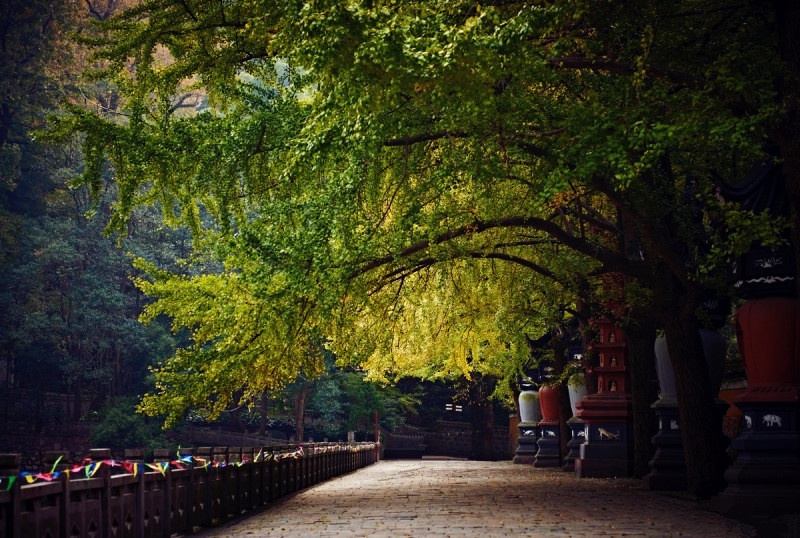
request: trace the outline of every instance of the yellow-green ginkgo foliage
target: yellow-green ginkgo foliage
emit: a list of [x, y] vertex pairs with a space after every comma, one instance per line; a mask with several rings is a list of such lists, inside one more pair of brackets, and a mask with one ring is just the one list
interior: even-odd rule
[[527, 338], [537, 338], [562, 319], [574, 296], [551, 281], [520, 265], [484, 260], [460, 259], [426, 268], [372, 294], [349, 323], [336, 326], [331, 330], [332, 340], [331, 346], [340, 356], [355, 360], [374, 380], [389, 381], [406, 376], [428, 379], [466, 377], [478, 373], [499, 378], [498, 396], [509, 396], [508, 386], [533, 364]]
[[139, 268], [148, 270], [151, 279], [136, 279], [137, 286], [155, 300], [144, 309], [141, 319], [146, 323], [163, 314], [172, 318], [172, 331], [188, 330], [192, 341], [153, 369], [155, 380], [155, 392], [144, 394], [139, 410], [151, 415], [164, 415], [167, 427], [182, 420], [187, 410], [194, 409], [212, 419], [233, 405], [243, 405], [258, 398], [266, 391], [278, 391], [301, 374], [314, 375], [324, 369], [320, 346], [298, 319], [301, 309], [282, 309], [279, 302], [271, 302], [258, 295], [240, 273], [227, 270], [217, 274], [202, 274], [195, 276], [177, 276], [160, 271], [139, 259]]

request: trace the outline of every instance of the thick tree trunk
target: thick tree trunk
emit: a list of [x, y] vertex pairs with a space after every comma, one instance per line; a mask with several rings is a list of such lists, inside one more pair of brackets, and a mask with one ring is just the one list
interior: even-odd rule
[[496, 379], [485, 376], [476, 376], [469, 386], [470, 393], [472, 437], [472, 458], [481, 461], [492, 461], [496, 460], [494, 449], [494, 418], [493, 405], [489, 397], [492, 393], [496, 384]]
[[656, 324], [646, 316], [633, 314], [632, 318], [636, 321], [623, 326], [628, 342], [628, 360], [632, 391], [634, 458], [634, 478], [641, 478], [649, 472], [649, 462], [653, 456], [655, 448], [651, 440], [657, 431], [657, 420], [651, 406], [658, 398], [658, 387], [655, 363], [654, 344], [656, 333]]
[[491, 402], [487, 400], [473, 406], [472, 413], [472, 445], [473, 459], [480, 461], [495, 461], [493, 431], [493, 410]]
[[653, 312], [658, 316], [656, 320], [664, 330], [675, 377], [679, 418], [687, 476], [687, 490], [702, 499], [708, 498], [725, 488], [723, 474], [730, 461], [723, 440], [721, 420], [716, 404], [717, 394], [713, 394], [699, 330], [700, 326], [696, 314], [702, 289], [686, 277], [682, 279], [671, 273], [669, 267], [656, 261], [651, 268], [653, 276]]
[[267, 414], [268, 396], [266, 392], [264, 392], [261, 397], [260, 402], [260, 411], [259, 424], [258, 435], [262, 437], [266, 436]]
[[11, 131], [12, 119], [12, 113], [7, 101], [4, 100], [2, 104], [0, 104], [0, 150], [5, 145], [9, 137]]
[[304, 435], [304, 422], [306, 402], [309, 390], [309, 385], [305, 382], [302, 387], [295, 396], [294, 401], [294, 414], [296, 434], [296, 442], [302, 442]]
[[723, 474], [729, 462], [722, 439], [719, 415], [711, 389], [707, 367], [699, 334], [699, 326], [694, 317], [685, 312], [682, 316], [666, 315], [663, 320], [667, 343], [671, 358], [675, 375], [680, 422], [687, 470], [688, 490], [701, 498], [707, 498], [725, 488]]
[[560, 452], [562, 459], [569, 453], [568, 443], [571, 440], [572, 432], [567, 422], [572, 416], [572, 410], [569, 399], [569, 393], [568, 384], [564, 383], [559, 386], [558, 395], [559, 422], [560, 440]]

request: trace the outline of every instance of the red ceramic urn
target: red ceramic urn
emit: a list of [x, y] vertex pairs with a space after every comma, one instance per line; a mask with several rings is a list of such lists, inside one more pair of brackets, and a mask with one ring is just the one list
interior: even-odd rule
[[737, 337], [744, 361], [749, 388], [800, 385], [800, 303], [797, 299], [781, 297], [772, 297], [747, 301], [738, 311], [736, 317]]
[[543, 385], [539, 390], [539, 398], [542, 415], [542, 419], [541, 423], [550, 424], [557, 424], [559, 419], [558, 404], [558, 386]]

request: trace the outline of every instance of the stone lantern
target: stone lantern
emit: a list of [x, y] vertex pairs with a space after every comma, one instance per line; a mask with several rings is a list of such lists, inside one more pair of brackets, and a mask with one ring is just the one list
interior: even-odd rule
[[597, 376], [597, 393], [586, 396], [577, 405], [577, 417], [584, 422], [584, 441], [580, 448], [580, 457], [575, 460], [575, 474], [580, 477], [627, 477], [632, 473], [633, 447], [630, 436], [632, 429], [632, 404], [627, 367], [627, 346], [624, 332], [607, 319], [595, 321], [599, 331], [599, 342], [591, 345], [589, 349], [598, 355], [598, 363], [590, 369]]

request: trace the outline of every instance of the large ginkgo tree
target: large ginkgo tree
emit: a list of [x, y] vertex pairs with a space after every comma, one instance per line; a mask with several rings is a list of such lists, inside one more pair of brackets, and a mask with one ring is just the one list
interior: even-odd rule
[[[724, 261], [756, 241], [776, 246], [783, 222], [768, 215], [751, 215], [714, 197], [712, 178], [738, 179], [759, 158], [767, 140], [778, 144], [784, 158], [797, 147], [797, 51], [786, 36], [796, 35], [797, 9], [783, 2], [685, 1], [594, 2], [575, 0], [548, 2], [299, 2], [148, 0], [105, 23], [97, 48], [106, 76], [118, 85], [126, 103], [118, 115], [106, 118], [73, 107], [54, 130], [82, 134], [87, 165], [80, 181], [96, 186], [107, 159], [120, 192], [111, 228], [122, 231], [133, 207], [158, 203], [168, 221], [188, 223], [197, 234], [198, 268], [208, 259], [215, 271], [170, 275], [150, 266], [151, 279], [140, 284], [155, 300], [144, 316], [167, 314], [193, 332], [193, 343], [156, 370], [158, 391], [145, 397], [142, 409], [177, 419], [188, 406], [207, 405], [217, 412], [236, 399], [251, 399], [321, 365], [314, 343], [324, 340], [381, 378], [406, 373], [431, 376], [452, 371], [516, 372], [525, 365], [525, 338], [539, 336], [554, 312], [592, 291], [593, 275], [624, 274], [631, 304], [644, 305], [665, 331], [674, 362], [691, 490], [704, 497], [721, 488], [722, 458], [713, 399], [699, 341], [696, 306]], [[786, 158], [783, 171], [791, 191], [796, 185], [800, 167]], [[183, 105], [188, 93], [204, 95], [203, 105], [190, 114]]]

